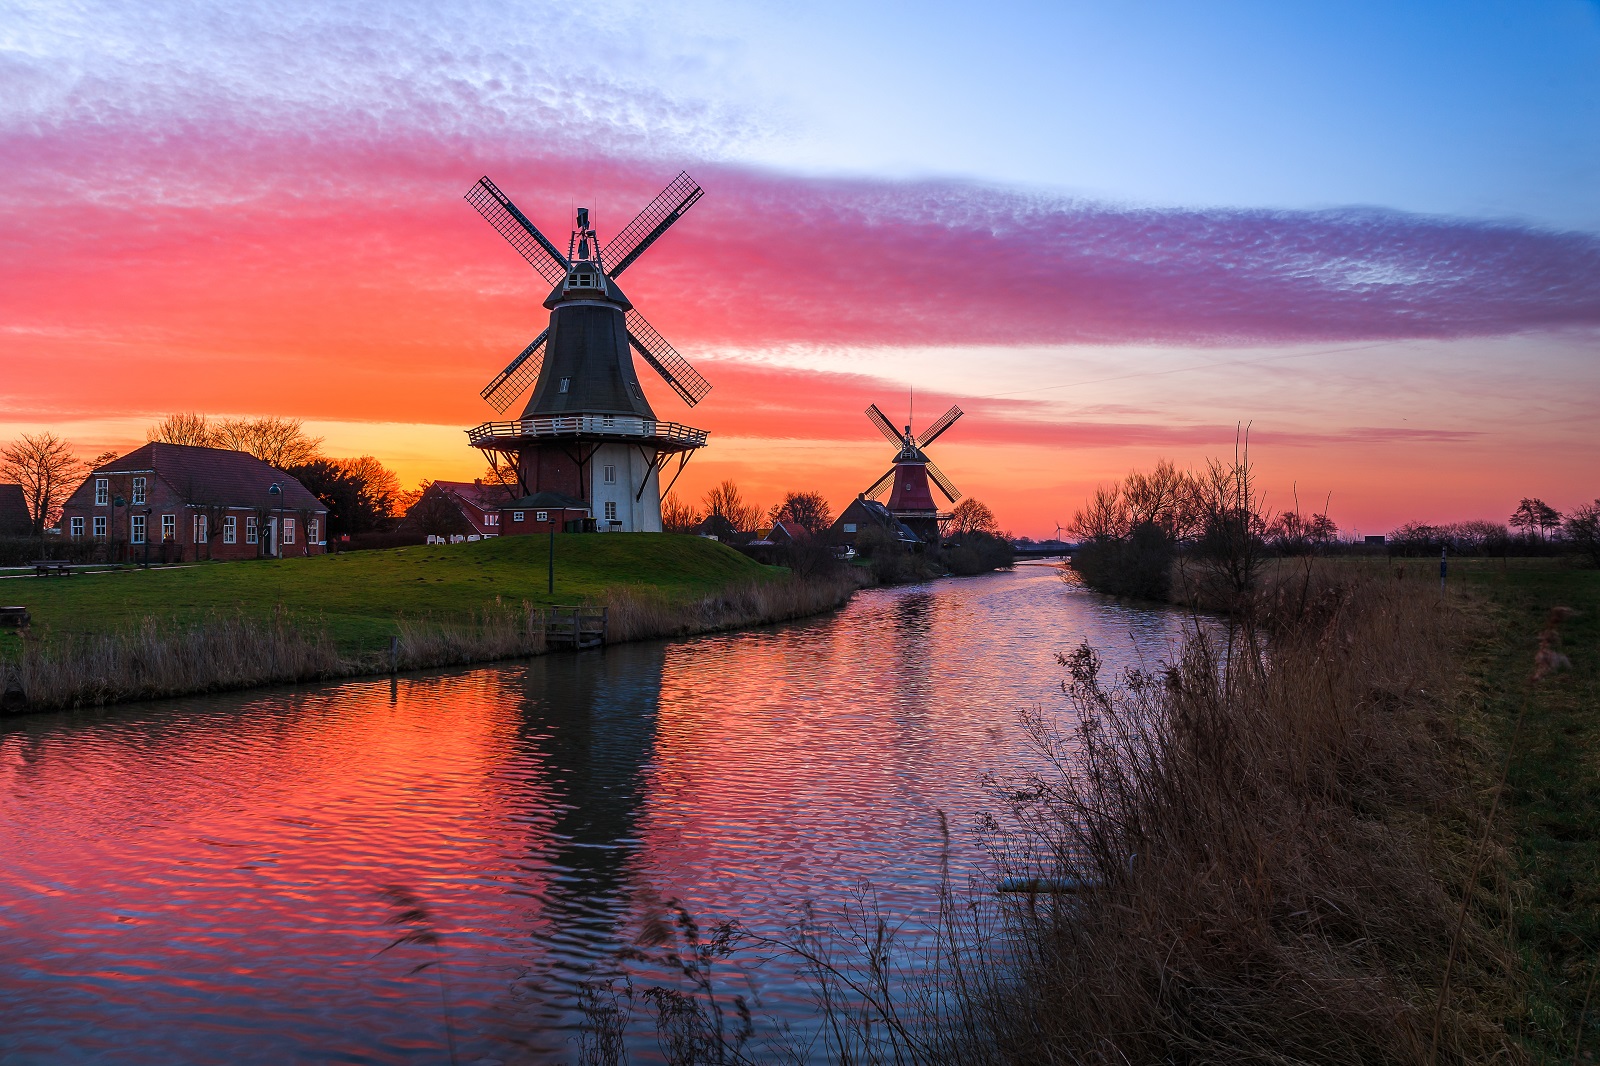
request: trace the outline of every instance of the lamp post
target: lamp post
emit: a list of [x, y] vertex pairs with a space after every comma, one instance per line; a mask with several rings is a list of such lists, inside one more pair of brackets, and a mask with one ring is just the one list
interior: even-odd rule
[[267, 491], [272, 498], [277, 513], [277, 517], [273, 527], [273, 553], [276, 558], [283, 559], [282, 544], [282, 510], [281, 503], [282, 489], [279, 483], [273, 482]]

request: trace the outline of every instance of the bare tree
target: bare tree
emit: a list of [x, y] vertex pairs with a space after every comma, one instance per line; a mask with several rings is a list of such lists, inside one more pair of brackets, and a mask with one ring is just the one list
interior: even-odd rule
[[146, 436], [147, 441], [189, 446], [214, 446], [216, 434], [206, 415], [189, 412], [167, 414], [161, 421], [147, 429]]
[[788, 492], [782, 502], [773, 506], [768, 516], [774, 521], [782, 520], [797, 526], [814, 535], [819, 535], [827, 531], [834, 522], [827, 499], [818, 491]]
[[735, 483], [730, 479], [722, 482], [707, 492], [703, 502], [706, 512], [706, 518], [720, 518], [730, 524], [735, 531], [743, 533], [756, 529], [760, 524], [764, 511], [759, 505], [745, 501]]
[[954, 506], [946, 531], [948, 535], [956, 536], [973, 533], [996, 534], [998, 530], [997, 522], [990, 508], [975, 498], [969, 498]]
[[213, 424], [213, 443], [217, 446], [246, 452], [280, 470], [310, 462], [320, 457], [323, 438], [308, 436], [299, 419], [272, 416], [252, 419], [225, 419]]
[[14, 482], [21, 485], [30, 517], [32, 535], [39, 536], [58, 519], [62, 505], [71, 495], [83, 477], [85, 467], [73, 454], [69, 444], [48, 431], [35, 436], [24, 433], [16, 442], [0, 448], [0, 479]]
[[694, 508], [680, 500], [674, 493], [669, 493], [662, 502], [662, 527], [665, 532], [674, 533], [691, 533], [703, 518]]
[[1596, 499], [1592, 504], [1585, 504], [1573, 509], [1567, 516], [1563, 524], [1563, 532], [1569, 542], [1577, 548], [1587, 554], [1595, 567], [1600, 568], [1600, 499]]

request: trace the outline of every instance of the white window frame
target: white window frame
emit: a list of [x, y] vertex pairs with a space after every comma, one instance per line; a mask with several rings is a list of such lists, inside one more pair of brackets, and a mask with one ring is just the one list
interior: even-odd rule
[[308, 519], [307, 532], [308, 544], [314, 544], [319, 543], [318, 537], [320, 532], [320, 520], [317, 518]]
[[513, 511], [513, 523], [521, 523], [525, 521], [525, 511]]
[[94, 482], [94, 504], [97, 506], [106, 506], [109, 502], [109, 479], [105, 478], [96, 478]]
[[84, 535], [85, 525], [85, 521], [83, 517], [72, 517], [69, 521], [70, 538], [75, 540], [80, 538]]
[[93, 526], [93, 535], [96, 539], [103, 540], [107, 538], [107, 528], [108, 524], [107, 517], [103, 515], [98, 515], [94, 517]]
[[855, 523], [845, 523], [842, 530], [846, 533], [854, 533], [857, 531], [857, 527]]
[[539, 522], [549, 522], [549, 515], [547, 511], [537, 511], [535, 514], [535, 520]]
[[193, 542], [197, 545], [206, 544], [209, 539], [208, 516], [204, 514], [195, 514], [193, 518], [192, 527]]
[[605, 501], [604, 506], [605, 521], [610, 522], [618, 521], [618, 509], [616, 501]]
[[296, 520], [291, 517], [282, 517], [283, 544], [287, 545], [291, 545], [295, 543], [296, 530]]
[[161, 528], [162, 542], [176, 541], [176, 514], [163, 514], [161, 517]]
[[233, 515], [225, 515], [223, 521], [223, 532], [222, 530], [223, 543], [229, 545], [235, 544], [237, 540], [237, 517]]
[[616, 484], [616, 465], [605, 465], [603, 468], [603, 483], [608, 484]]
[[245, 517], [245, 542], [248, 544], [259, 544], [259, 523], [256, 516], [251, 515]]
[[135, 505], [141, 505], [146, 503], [147, 495], [147, 478], [143, 476], [135, 476], [132, 480], [132, 503]]
[[146, 515], [130, 515], [130, 544], [144, 544], [146, 539]]
[[558, 392], [565, 394], [570, 391], [571, 377], [564, 377], [560, 379]]

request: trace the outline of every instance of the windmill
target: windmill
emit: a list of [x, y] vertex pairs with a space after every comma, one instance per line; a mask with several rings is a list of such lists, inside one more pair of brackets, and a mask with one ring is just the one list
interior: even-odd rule
[[951, 516], [939, 512], [930, 488], [930, 480], [952, 504], [962, 495], [927, 456], [925, 449], [952, 426], [963, 414], [958, 406], [953, 406], [924, 430], [920, 437], [912, 433], [910, 425], [899, 431], [874, 403], [865, 412], [868, 418], [898, 450], [891, 468], [861, 495], [874, 500], [889, 488], [888, 511], [925, 541], [937, 541], [942, 523]]
[[648, 323], [615, 281], [704, 194], [700, 186], [682, 172], [602, 249], [586, 208], [578, 208], [565, 255], [485, 175], [464, 197], [553, 288], [542, 304], [550, 311], [549, 325], [480, 391], [483, 399], [502, 413], [532, 385], [532, 394], [517, 421], [489, 421], [467, 432], [472, 446], [482, 449], [493, 464], [508, 463], [524, 496], [552, 493], [583, 501], [602, 529], [660, 531], [660, 475], [675, 455], [678, 461], [669, 489], [694, 451], [706, 444], [707, 432], [657, 418], [640, 386], [632, 356], [635, 351], [691, 407], [709, 392], [711, 385]]

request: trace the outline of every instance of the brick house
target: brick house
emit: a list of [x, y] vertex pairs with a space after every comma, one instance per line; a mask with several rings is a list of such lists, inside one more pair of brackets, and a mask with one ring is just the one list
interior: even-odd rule
[[[103, 542], [108, 559], [173, 562], [200, 559], [234, 560], [264, 556], [298, 556], [324, 553], [328, 508], [293, 477], [244, 452], [153, 442], [95, 469], [64, 505], [60, 526], [65, 539]], [[276, 483], [281, 491], [275, 496], [268, 490]]]
[[500, 509], [514, 498], [512, 491], [503, 485], [484, 482], [480, 479], [473, 482], [432, 481], [402, 519], [401, 530], [408, 533], [446, 535], [459, 534], [489, 537], [500, 535]]
[[23, 487], [19, 484], [0, 484], [0, 536], [26, 536], [32, 532], [32, 521]]
[[520, 498], [500, 505], [498, 531], [503, 535], [514, 535], [570, 531], [593, 531], [594, 527], [589, 506], [582, 500], [555, 491], [544, 491]]

